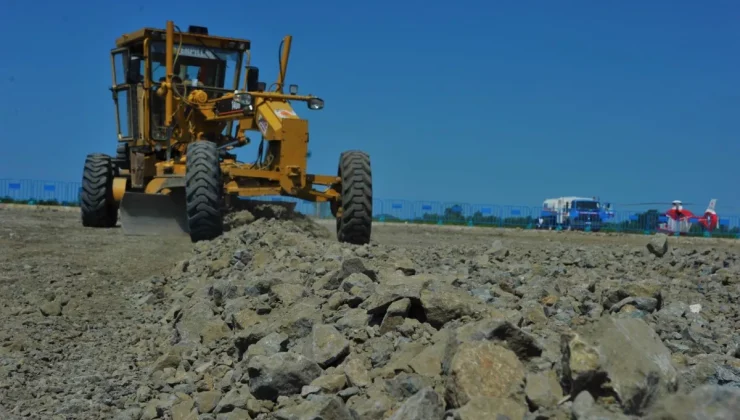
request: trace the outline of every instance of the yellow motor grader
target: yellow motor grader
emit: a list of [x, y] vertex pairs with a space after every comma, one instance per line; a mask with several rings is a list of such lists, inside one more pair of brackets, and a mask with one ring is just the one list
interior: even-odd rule
[[[369, 154], [355, 149], [340, 154], [337, 175], [315, 175], [306, 172], [309, 140], [308, 121], [299, 116], [290, 103], [305, 102], [309, 110], [322, 110], [324, 101], [314, 95], [299, 95], [297, 85], [290, 85], [286, 94], [284, 87], [292, 37], [287, 35], [281, 42], [278, 80], [268, 88], [259, 78], [259, 68], [250, 65], [250, 40], [209, 35], [206, 27], [190, 26], [186, 33], [169, 20], [165, 29], [144, 28], [120, 37], [111, 53], [113, 84], [111, 90], [116, 112], [118, 145], [115, 157], [99, 153], [89, 154], [85, 159], [80, 200], [82, 224], [88, 227], [111, 227], [116, 226], [120, 209], [121, 226], [126, 234], [164, 234], [173, 232], [188, 233], [193, 242], [213, 239], [224, 232], [224, 214], [238, 207], [241, 200], [263, 196], [289, 196], [313, 202], [328, 202], [336, 221], [337, 239], [342, 242], [364, 244], [370, 241], [372, 218], [372, 178]], [[232, 149], [250, 144], [249, 131], [261, 136], [256, 159], [247, 163], [238, 161]]]

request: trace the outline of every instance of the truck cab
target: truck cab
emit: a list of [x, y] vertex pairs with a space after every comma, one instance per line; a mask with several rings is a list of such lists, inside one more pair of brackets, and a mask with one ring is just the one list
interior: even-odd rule
[[543, 206], [540, 217], [538, 221], [538, 228], [544, 228], [551, 229], [556, 227], [569, 230], [587, 230], [596, 231], [600, 230], [605, 220], [611, 217], [611, 209], [601, 205], [600, 201], [595, 197], [592, 198], [571, 196], [547, 199], [543, 202]]

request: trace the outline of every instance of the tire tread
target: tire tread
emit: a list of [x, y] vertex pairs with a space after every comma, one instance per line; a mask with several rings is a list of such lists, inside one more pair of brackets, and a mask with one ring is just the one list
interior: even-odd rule
[[80, 198], [81, 217], [83, 226], [103, 228], [114, 227], [117, 222], [117, 206], [113, 198], [113, 186], [114, 170], [111, 156], [96, 153], [87, 155], [84, 165]]
[[195, 242], [214, 239], [224, 232], [223, 217], [221, 210], [222, 205], [223, 185], [218, 152], [216, 144], [208, 141], [198, 141], [188, 145], [187, 152], [186, 185], [186, 208], [191, 240]]
[[369, 154], [356, 150], [351, 150], [342, 153], [340, 157], [339, 170], [342, 184], [341, 191], [342, 213], [338, 220], [337, 227], [337, 237], [340, 242], [362, 245], [370, 242], [372, 226], [372, 174]]

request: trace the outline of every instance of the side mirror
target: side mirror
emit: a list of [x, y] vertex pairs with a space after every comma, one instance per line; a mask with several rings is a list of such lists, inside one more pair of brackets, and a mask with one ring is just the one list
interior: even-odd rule
[[247, 91], [250, 92], [259, 91], [259, 68], [254, 66], [248, 66], [247, 69], [246, 80], [247, 78]]

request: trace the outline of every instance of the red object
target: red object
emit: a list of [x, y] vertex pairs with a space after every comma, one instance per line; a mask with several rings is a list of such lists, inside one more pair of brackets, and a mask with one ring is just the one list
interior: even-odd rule
[[715, 210], [716, 199], [712, 199], [709, 204], [703, 216], [697, 216], [690, 211], [683, 208], [680, 201], [674, 201], [672, 208], [665, 212], [665, 216], [669, 218], [668, 223], [663, 223], [658, 226], [658, 231], [674, 234], [676, 233], [683, 234], [687, 234], [694, 222], [699, 223], [706, 231], [710, 232], [717, 228], [719, 224], [719, 218]]

